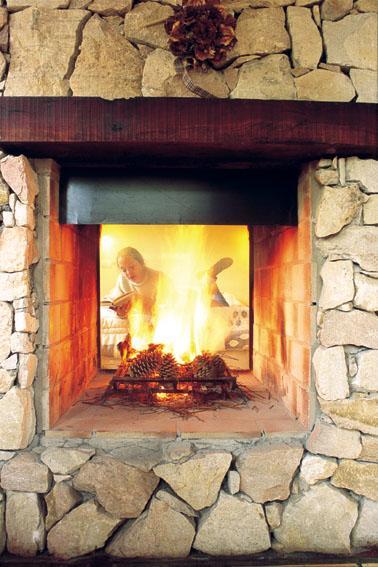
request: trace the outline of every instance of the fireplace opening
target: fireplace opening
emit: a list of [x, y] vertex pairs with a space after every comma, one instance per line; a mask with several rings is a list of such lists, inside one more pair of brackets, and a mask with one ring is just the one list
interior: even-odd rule
[[[87, 172], [79, 178], [71, 173], [59, 197], [59, 180], [57, 169], [49, 181], [49, 212], [43, 219], [49, 238], [44, 243], [44, 342], [40, 353], [48, 366], [49, 383], [45, 385], [49, 401], [45, 414], [46, 429], [82, 434], [173, 435], [258, 436], [264, 433], [301, 432], [308, 426], [310, 416], [310, 353], [313, 339], [311, 323], [312, 297], [310, 218], [309, 196], [304, 186], [290, 183], [290, 198], [287, 189], [273, 203], [271, 192], [246, 207], [245, 190], [228, 191], [227, 223], [217, 222], [226, 218], [223, 209], [208, 202], [218, 202], [213, 188], [196, 192], [196, 212], [181, 207], [189, 202], [187, 191], [175, 193], [181, 222], [173, 223], [175, 213], [162, 206], [154, 212], [153, 223], [142, 223], [146, 216], [140, 195], [130, 201], [130, 190], [123, 176], [120, 182], [122, 199], [113, 211], [113, 222], [108, 222], [112, 194], [104, 191], [100, 200]], [[193, 214], [211, 223], [193, 224]], [[107, 175], [99, 181], [105, 185], [113, 177]], [[239, 212], [230, 209], [235, 198]], [[248, 218], [255, 222], [230, 223]], [[175, 208], [171, 192], [168, 201]]]

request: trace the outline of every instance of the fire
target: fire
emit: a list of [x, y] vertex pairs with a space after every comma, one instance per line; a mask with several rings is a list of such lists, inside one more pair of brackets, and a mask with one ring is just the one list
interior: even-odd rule
[[131, 347], [137, 351], [147, 349], [149, 344], [162, 344], [164, 353], [172, 353], [179, 363], [188, 363], [204, 351], [216, 352], [223, 349], [227, 323], [219, 314], [219, 309], [212, 307], [212, 298], [214, 283], [206, 270], [210, 267], [209, 263], [203, 226], [178, 226], [175, 237], [164, 243], [165, 250], [164, 257], [165, 272], [159, 281], [155, 305], [145, 307], [140, 299], [135, 300], [128, 315], [130, 329]]

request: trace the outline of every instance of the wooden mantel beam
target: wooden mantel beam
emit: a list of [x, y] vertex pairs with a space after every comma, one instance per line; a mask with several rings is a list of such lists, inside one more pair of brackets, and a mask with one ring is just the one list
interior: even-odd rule
[[305, 101], [223, 100], [205, 100], [190, 98], [138, 98], [126, 100], [107, 101], [95, 98], [25, 97], [1, 97], [0, 102], [0, 148], [10, 152], [22, 152], [32, 157], [51, 157], [63, 164], [163, 165], [171, 165], [190, 167], [205, 164], [224, 167], [258, 167], [270, 164], [285, 165], [336, 155], [345, 156], [375, 157], [377, 153], [377, 106], [371, 104], [309, 102]]

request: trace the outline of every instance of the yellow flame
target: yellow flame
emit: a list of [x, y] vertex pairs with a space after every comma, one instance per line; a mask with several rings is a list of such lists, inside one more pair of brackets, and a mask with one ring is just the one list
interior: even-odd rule
[[214, 289], [214, 282], [205, 271], [210, 267], [206, 252], [206, 240], [203, 226], [178, 226], [176, 235], [164, 244], [166, 273], [160, 278], [156, 293], [156, 300], [152, 310], [148, 313], [140, 299], [134, 300], [129, 316], [129, 323], [133, 349], [143, 350], [151, 343], [164, 345], [164, 351], [172, 353], [178, 361], [182, 363], [191, 361], [197, 355], [206, 350], [214, 352], [223, 348], [227, 325], [226, 321], [217, 316], [217, 308], [211, 306]]

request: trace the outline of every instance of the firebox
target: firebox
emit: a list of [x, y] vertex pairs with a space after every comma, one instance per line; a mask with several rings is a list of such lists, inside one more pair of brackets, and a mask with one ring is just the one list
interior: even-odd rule
[[44, 415], [50, 429], [84, 433], [117, 431], [129, 434], [190, 434], [258, 436], [265, 432], [301, 431], [308, 425], [310, 401], [310, 371], [312, 291], [309, 194], [296, 169], [273, 170], [152, 170], [68, 168], [61, 171], [55, 166], [45, 175], [46, 191], [41, 193], [41, 219], [47, 237], [41, 243], [44, 253], [44, 336], [42, 356], [48, 367], [49, 416]]

